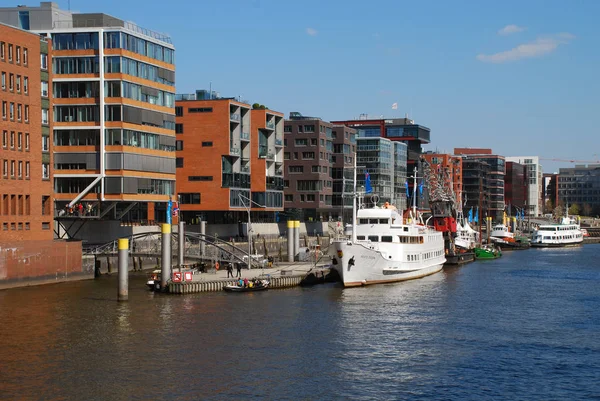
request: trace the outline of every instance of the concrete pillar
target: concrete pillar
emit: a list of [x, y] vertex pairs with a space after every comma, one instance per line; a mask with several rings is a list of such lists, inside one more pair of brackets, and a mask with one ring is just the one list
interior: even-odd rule
[[95, 257], [94, 266], [94, 276], [95, 278], [99, 278], [101, 275], [101, 261], [97, 259], [96, 255]]
[[300, 246], [300, 221], [296, 220], [294, 222], [294, 259], [299, 258]]
[[171, 224], [164, 223], [161, 228], [162, 235], [162, 250], [161, 273], [161, 290], [165, 291], [167, 283], [171, 276], [171, 264], [172, 260], [171, 245]]
[[179, 221], [178, 226], [178, 246], [179, 244], [178, 251], [178, 264], [180, 269], [181, 269], [184, 263], [185, 251], [185, 222], [181, 221]]
[[206, 221], [200, 221], [200, 227], [201, 239], [204, 240], [200, 242], [200, 248], [202, 257], [206, 256], [206, 243], [204, 242], [206, 239], [205, 234], [206, 236]]
[[126, 237], [118, 240], [118, 301], [128, 301], [128, 274], [129, 272], [128, 265], [129, 241]]
[[294, 243], [295, 239], [294, 234], [294, 221], [292, 220], [288, 220], [287, 223], [287, 256], [288, 262], [293, 262], [294, 260]]

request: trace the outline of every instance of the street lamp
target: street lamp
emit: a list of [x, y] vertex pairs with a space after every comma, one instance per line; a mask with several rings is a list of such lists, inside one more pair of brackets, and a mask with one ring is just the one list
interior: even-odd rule
[[[251, 205], [253, 204], [257, 206], [257, 207], [266, 208], [266, 205], [261, 205], [242, 195], [238, 191], [238, 197], [243, 206], [246, 210], [248, 215], [247, 231], [248, 237], [248, 269], [251, 270], [251, 263], [252, 247], [251, 238], [252, 240], [250, 225], [251, 227]], [[244, 201], [244, 200], [248, 201], [248, 207]]]

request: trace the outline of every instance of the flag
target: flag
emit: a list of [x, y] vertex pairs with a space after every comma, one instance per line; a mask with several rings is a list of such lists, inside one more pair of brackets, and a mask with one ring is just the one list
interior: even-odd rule
[[419, 192], [421, 196], [423, 193], [423, 181], [422, 179], [419, 185]]
[[172, 214], [174, 217], [178, 216], [179, 210], [178, 202], [175, 202], [172, 212]]
[[479, 212], [478, 207], [477, 207], [474, 218], [474, 222], [477, 223], [478, 223], [479, 219]]
[[406, 181], [405, 184], [406, 190], [406, 194], [408, 198], [410, 197], [409, 186], [408, 181]]
[[392, 109], [395, 110], [399, 109], [398, 108], [398, 104], [397, 103], [393, 103], [392, 105]]
[[473, 209], [472, 206], [468, 213], [468, 221], [469, 223], [473, 222]]
[[173, 206], [171, 198], [170, 197], [167, 205], [166, 222], [167, 224], [171, 224], [172, 222], [172, 206]]
[[368, 194], [372, 193], [373, 191], [371, 184], [370, 176], [368, 172], [366, 170], [365, 173], [365, 193]]

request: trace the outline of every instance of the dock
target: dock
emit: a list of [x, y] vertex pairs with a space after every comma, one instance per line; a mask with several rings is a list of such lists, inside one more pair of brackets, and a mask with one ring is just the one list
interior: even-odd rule
[[[329, 265], [316, 265], [309, 263], [296, 262], [292, 263], [281, 264], [272, 268], [258, 269], [242, 269], [241, 276], [250, 280], [257, 278], [269, 278], [270, 282], [269, 289], [280, 289], [298, 286], [312, 273], [318, 276], [325, 277], [330, 271]], [[205, 273], [194, 271], [191, 280], [187, 281], [175, 282], [172, 281], [168, 283], [167, 292], [173, 294], [187, 294], [222, 291], [224, 286], [236, 284], [237, 278], [227, 278], [227, 269], [219, 269], [221, 270]], [[234, 270], [234, 277], [237, 272]]]

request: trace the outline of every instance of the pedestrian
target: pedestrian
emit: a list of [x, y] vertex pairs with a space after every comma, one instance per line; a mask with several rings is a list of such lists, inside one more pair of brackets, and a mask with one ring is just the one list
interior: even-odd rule
[[80, 202], [78, 205], [78, 212], [79, 216], [83, 216], [83, 206]]
[[237, 278], [241, 278], [241, 266], [240, 264], [236, 262], [235, 264], [236, 272], [236, 276]]
[[227, 278], [232, 277], [230, 278], [234, 278], [233, 273], [233, 268], [230, 262], [229, 264], [228, 262], [227, 267]]

